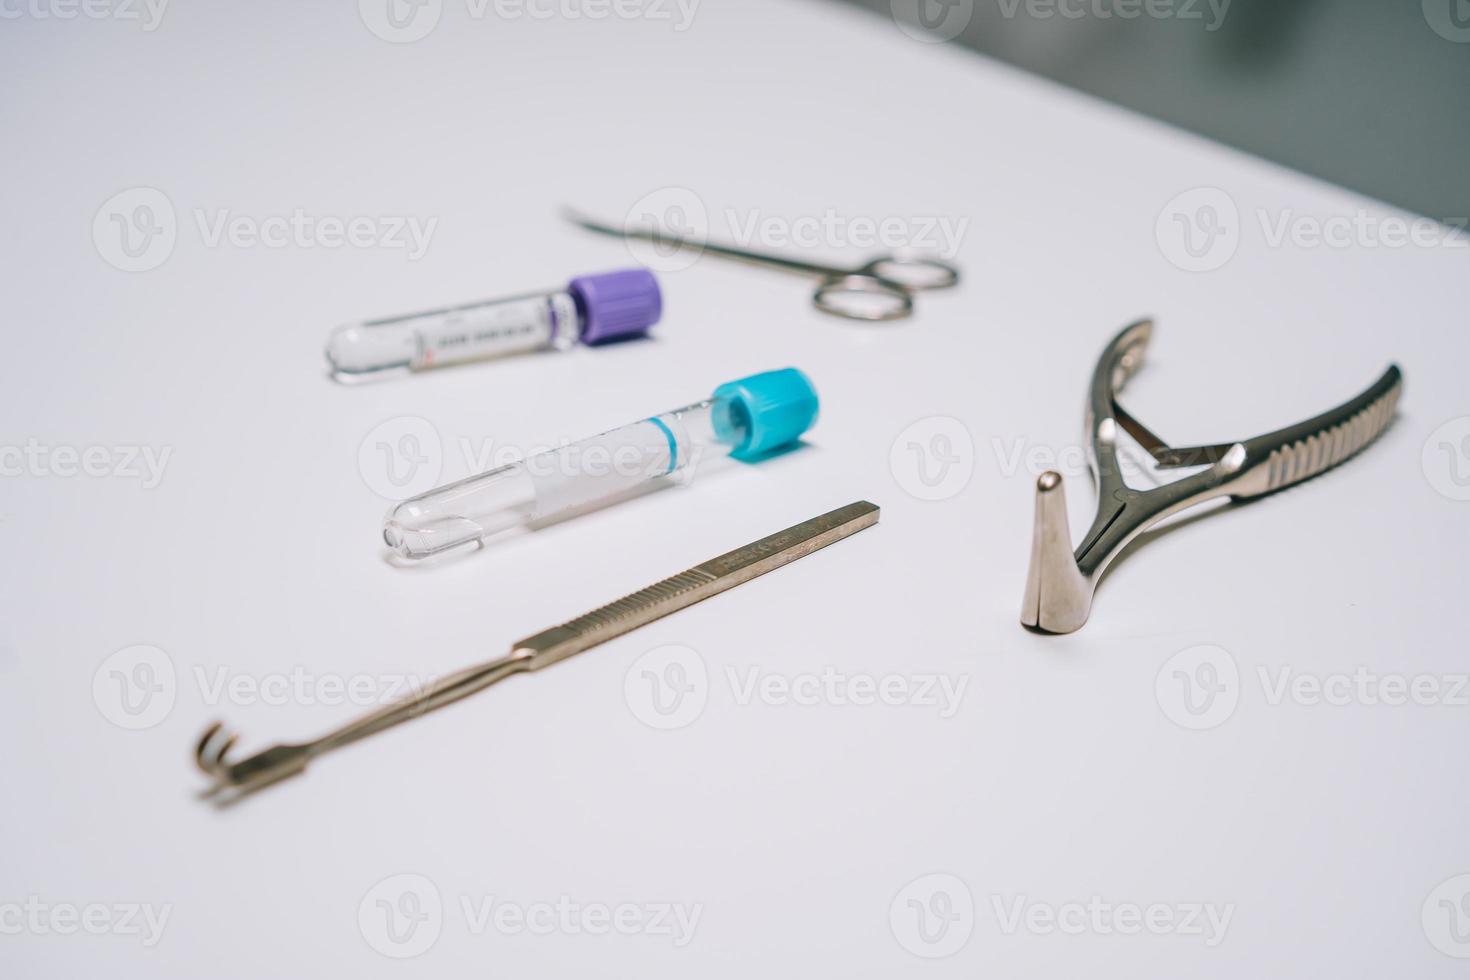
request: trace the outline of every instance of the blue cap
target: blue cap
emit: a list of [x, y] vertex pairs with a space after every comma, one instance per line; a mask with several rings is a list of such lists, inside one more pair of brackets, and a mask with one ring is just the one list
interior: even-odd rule
[[713, 393], [713, 398], [730, 400], [733, 419], [724, 413], [715, 413], [716, 436], [732, 440], [740, 435], [738, 428], [744, 428], [744, 437], [730, 455], [746, 462], [796, 441], [816, 420], [819, 408], [818, 394], [805, 374], [793, 367], [756, 374], [720, 385]]

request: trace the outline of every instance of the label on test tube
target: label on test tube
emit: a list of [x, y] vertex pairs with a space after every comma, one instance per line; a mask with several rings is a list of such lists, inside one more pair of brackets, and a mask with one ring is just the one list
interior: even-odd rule
[[416, 346], [412, 367], [417, 369], [549, 346], [557, 336], [559, 326], [569, 330], [575, 330], [576, 312], [574, 303], [565, 293], [550, 297], [539, 296], [462, 307], [419, 318], [414, 327]]
[[656, 279], [645, 270], [633, 269], [573, 278], [563, 290], [467, 304], [406, 315], [344, 324], [331, 331], [325, 353], [335, 378], [344, 383], [440, 366], [532, 351], [567, 350], [579, 343], [593, 345], [645, 334], [661, 315], [662, 300]]

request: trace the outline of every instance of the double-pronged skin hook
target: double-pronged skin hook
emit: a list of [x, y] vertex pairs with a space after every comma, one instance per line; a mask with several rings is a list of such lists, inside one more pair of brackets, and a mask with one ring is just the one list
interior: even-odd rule
[[278, 744], [238, 761], [231, 755], [237, 738], [217, 723], [207, 728], [195, 748], [195, 763], [212, 781], [203, 796], [225, 805], [257, 790], [303, 772], [312, 759], [459, 700], [518, 673], [542, 669], [669, 614], [751, 580], [878, 523], [879, 507], [867, 501], [857, 501], [767, 536], [670, 577], [567, 622], [516, 642], [506, 656], [460, 670], [437, 680], [414, 695], [379, 708], [312, 741]]
[[[1403, 386], [1402, 372], [1394, 364], [1361, 395], [1306, 421], [1243, 441], [1173, 449], [1119, 406], [1116, 395], [1142, 364], [1153, 323], [1144, 319], [1119, 332], [1100, 357], [1091, 382], [1086, 419], [1089, 460], [1098, 491], [1098, 509], [1091, 526], [1073, 552], [1062, 478], [1057, 472], [1044, 472], [1037, 482], [1033, 544], [1021, 619], [1025, 626], [1052, 633], [1072, 633], [1087, 622], [1096, 584], [1107, 565], [1138, 535], [1161, 520], [1204, 501], [1225, 496], [1241, 499], [1261, 496], [1313, 477], [1351, 457], [1373, 441], [1391, 421]], [[1117, 440], [1122, 429], [1148, 451], [1159, 468], [1207, 467], [1172, 483], [1142, 491], [1128, 486], [1119, 467]]]

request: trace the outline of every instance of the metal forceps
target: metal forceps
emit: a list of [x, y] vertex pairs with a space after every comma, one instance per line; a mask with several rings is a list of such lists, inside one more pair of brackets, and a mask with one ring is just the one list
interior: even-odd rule
[[[1097, 516], [1073, 553], [1062, 478], [1057, 472], [1042, 473], [1036, 487], [1034, 536], [1021, 620], [1025, 626], [1052, 633], [1068, 633], [1080, 629], [1088, 619], [1094, 591], [1103, 571], [1135, 537], [1165, 518], [1210, 499], [1227, 496], [1237, 499], [1259, 497], [1307, 480], [1347, 460], [1372, 442], [1391, 422], [1404, 384], [1401, 370], [1393, 364], [1370, 387], [1352, 399], [1311, 419], [1248, 439], [1208, 446], [1172, 448], [1119, 405], [1116, 395], [1142, 364], [1153, 322], [1142, 319], [1121, 331], [1103, 352], [1094, 370], [1085, 417], [1089, 460], [1098, 491]], [[1207, 467], [1174, 482], [1141, 492], [1127, 484], [1119, 466], [1118, 439], [1121, 429], [1148, 450], [1158, 468]]]
[[857, 267], [845, 268], [830, 266], [674, 234], [658, 227], [618, 227], [595, 220], [572, 209], [563, 209], [564, 217], [586, 229], [619, 238], [645, 240], [657, 246], [683, 247], [770, 268], [774, 268], [818, 278], [819, 282], [811, 300], [820, 311], [843, 318], [875, 322], [904, 319], [913, 313], [913, 292], [950, 288], [958, 284], [961, 274], [955, 266], [935, 258], [901, 251], [875, 256]]
[[801, 523], [693, 567], [565, 623], [516, 642], [507, 655], [445, 676], [411, 697], [387, 705], [309, 742], [279, 744], [236, 762], [228, 758], [237, 738], [217, 723], [206, 729], [195, 750], [196, 764], [213, 782], [202, 796], [226, 805], [249, 793], [300, 773], [318, 756], [467, 697], [514, 674], [542, 669], [688, 606], [774, 570], [877, 523], [880, 509], [870, 502], [858, 501]]

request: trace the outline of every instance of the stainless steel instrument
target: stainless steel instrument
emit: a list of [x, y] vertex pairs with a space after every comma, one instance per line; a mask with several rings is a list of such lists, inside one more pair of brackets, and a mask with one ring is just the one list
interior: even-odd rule
[[[1117, 404], [1117, 394], [1142, 364], [1153, 323], [1143, 319], [1120, 332], [1101, 354], [1092, 379], [1086, 417], [1089, 460], [1098, 491], [1098, 509], [1092, 524], [1074, 553], [1068, 523], [1062, 477], [1054, 471], [1042, 474], [1037, 483], [1033, 543], [1021, 619], [1025, 626], [1053, 633], [1074, 632], [1087, 622], [1096, 585], [1103, 571], [1130, 541], [1157, 522], [1194, 505], [1226, 495], [1239, 499], [1261, 496], [1299, 483], [1345, 461], [1373, 441], [1391, 421], [1404, 384], [1401, 370], [1393, 364], [1367, 390], [1343, 404], [1306, 421], [1242, 441], [1207, 446], [1171, 447]], [[1117, 448], [1120, 432], [1126, 432], [1150, 453], [1159, 469], [1206, 466], [1204, 470], [1147, 491], [1129, 487], [1120, 471]]]
[[303, 771], [311, 759], [469, 696], [513, 674], [544, 668], [683, 608], [755, 578], [877, 523], [880, 508], [862, 500], [788, 528], [663, 580], [570, 621], [516, 642], [507, 656], [444, 676], [418, 694], [374, 711], [315, 740], [303, 743], [277, 745], [234, 763], [227, 758], [237, 739], [216, 722], [205, 731], [196, 748], [196, 764], [213, 782], [203, 795], [222, 804]]
[[836, 267], [710, 241], [703, 237], [680, 236], [660, 227], [618, 227], [567, 208], [562, 211], [568, 220], [588, 230], [616, 237], [648, 241], [657, 245], [688, 248], [696, 251], [816, 278], [819, 282], [812, 296], [812, 304], [822, 312], [848, 319], [866, 321], [891, 321], [909, 317], [912, 313], [914, 292], [950, 288], [958, 284], [961, 272], [953, 265], [936, 258], [905, 251], [876, 255], [856, 267]]

